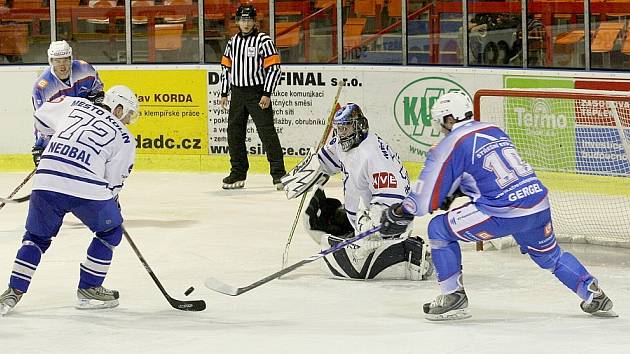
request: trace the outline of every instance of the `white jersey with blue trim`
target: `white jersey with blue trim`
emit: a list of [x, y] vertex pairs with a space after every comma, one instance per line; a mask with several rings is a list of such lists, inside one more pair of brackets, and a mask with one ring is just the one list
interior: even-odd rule
[[407, 212], [421, 216], [438, 209], [447, 196], [451, 195], [458, 188], [473, 200], [478, 209], [488, 215], [507, 218], [521, 217], [549, 209], [548, 191], [536, 175], [532, 167], [521, 159], [514, 144], [504, 131], [494, 125], [475, 121], [458, 122], [449, 134], [429, 151], [425, 165], [409, 196], [403, 201], [403, 206]]
[[348, 151], [343, 151], [336, 137], [332, 138], [330, 142], [318, 151], [318, 157], [321, 165], [326, 172], [331, 175], [341, 172], [343, 173], [344, 205], [349, 220], [356, 230], [357, 226], [356, 222], [361, 200], [368, 208], [374, 205], [381, 205], [388, 206], [401, 202], [410, 191], [410, 184], [407, 171], [402, 165], [398, 155], [390, 148], [388, 144], [375, 134], [369, 132], [367, 136], [358, 146]]
[[78, 60], [73, 60], [68, 84], [58, 78], [54, 73], [52, 67], [48, 67], [37, 79], [34, 86], [32, 96], [33, 105], [36, 110], [46, 102], [62, 96], [80, 97], [85, 98], [96, 95], [98, 92], [103, 91], [103, 85], [96, 71], [92, 65], [84, 61]]
[[47, 190], [92, 200], [106, 200], [116, 196], [122, 187], [124, 179], [129, 176], [135, 159], [135, 140], [126, 126], [108, 111], [92, 104], [86, 98], [62, 97], [45, 103], [34, 113], [36, 128], [43, 133], [52, 136], [43, 154], [37, 169], [33, 184], [33, 190]]

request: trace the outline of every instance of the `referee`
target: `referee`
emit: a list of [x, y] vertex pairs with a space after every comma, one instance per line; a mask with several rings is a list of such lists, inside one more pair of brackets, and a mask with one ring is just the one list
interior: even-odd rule
[[231, 168], [230, 174], [223, 179], [223, 189], [232, 189], [243, 188], [249, 166], [245, 141], [248, 116], [251, 115], [269, 162], [273, 183], [279, 191], [283, 188], [280, 179], [286, 173], [280, 141], [274, 126], [271, 96], [280, 78], [280, 57], [270, 36], [258, 31], [255, 26], [256, 10], [252, 5], [240, 5], [236, 13], [236, 21], [240, 31], [229, 40], [222, 58], [221, 97], [220, 104], [223, 109], [227, 109], [227, 98], [230, 88], [232, 93], [229, 110], [227, 134]]

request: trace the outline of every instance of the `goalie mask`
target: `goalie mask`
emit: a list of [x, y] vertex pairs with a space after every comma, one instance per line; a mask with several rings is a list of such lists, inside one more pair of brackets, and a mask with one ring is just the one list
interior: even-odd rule
[[115, 114], [119, 120], [126, 124], [132, 124], [138, 119], [139, 104], [135, 93], [127, 87], [122, 85], [116, 85], [107, 90], [103, 101], [103, 105], [107, 106], [113, 115], [117, 108], [121, 108], [119, 115]]
[[340, 108], [335, 114], [333, 121], [334, 132], [340, 142], [343, 151], [348, 151], [357, 146], [366, 138], [369, 128], [367, 119], [363, 114], [361, 109], [356, 103], [348, 103], [348, 104]]
[[473, 106], [470, 98], [464, 91], [453, 91], [455, 92], [450, 92], [439, 97], [438, 100], [432, 105], [431, 112], [432, 119], [442, 127], [448, 131], [451, 131], [445, 126], [447, 118], [451, 117], [457, 122], [464, 121], [473, 118]]

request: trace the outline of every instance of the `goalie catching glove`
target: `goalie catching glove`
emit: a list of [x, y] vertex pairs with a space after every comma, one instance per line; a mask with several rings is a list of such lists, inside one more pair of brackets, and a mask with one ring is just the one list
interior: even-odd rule
[[293, 199], [309, 191], [314, 185], [324, 185], [328, 180], [330, 176], [323, 171], [316, 152], [312, 148], [308, 155], [294, 168], [280, 179], [288, 199]]

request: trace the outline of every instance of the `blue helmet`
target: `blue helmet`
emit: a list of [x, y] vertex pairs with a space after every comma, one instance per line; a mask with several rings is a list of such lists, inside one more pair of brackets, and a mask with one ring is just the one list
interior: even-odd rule
[[357, 146], [366, 138], [369, 128], [367, 119], [363, 114], [361, 109], [356, 103], [349, 103], [336, 111], [333, 121], [334, 133], [338, 138], [343, 151], [348, 151]]

